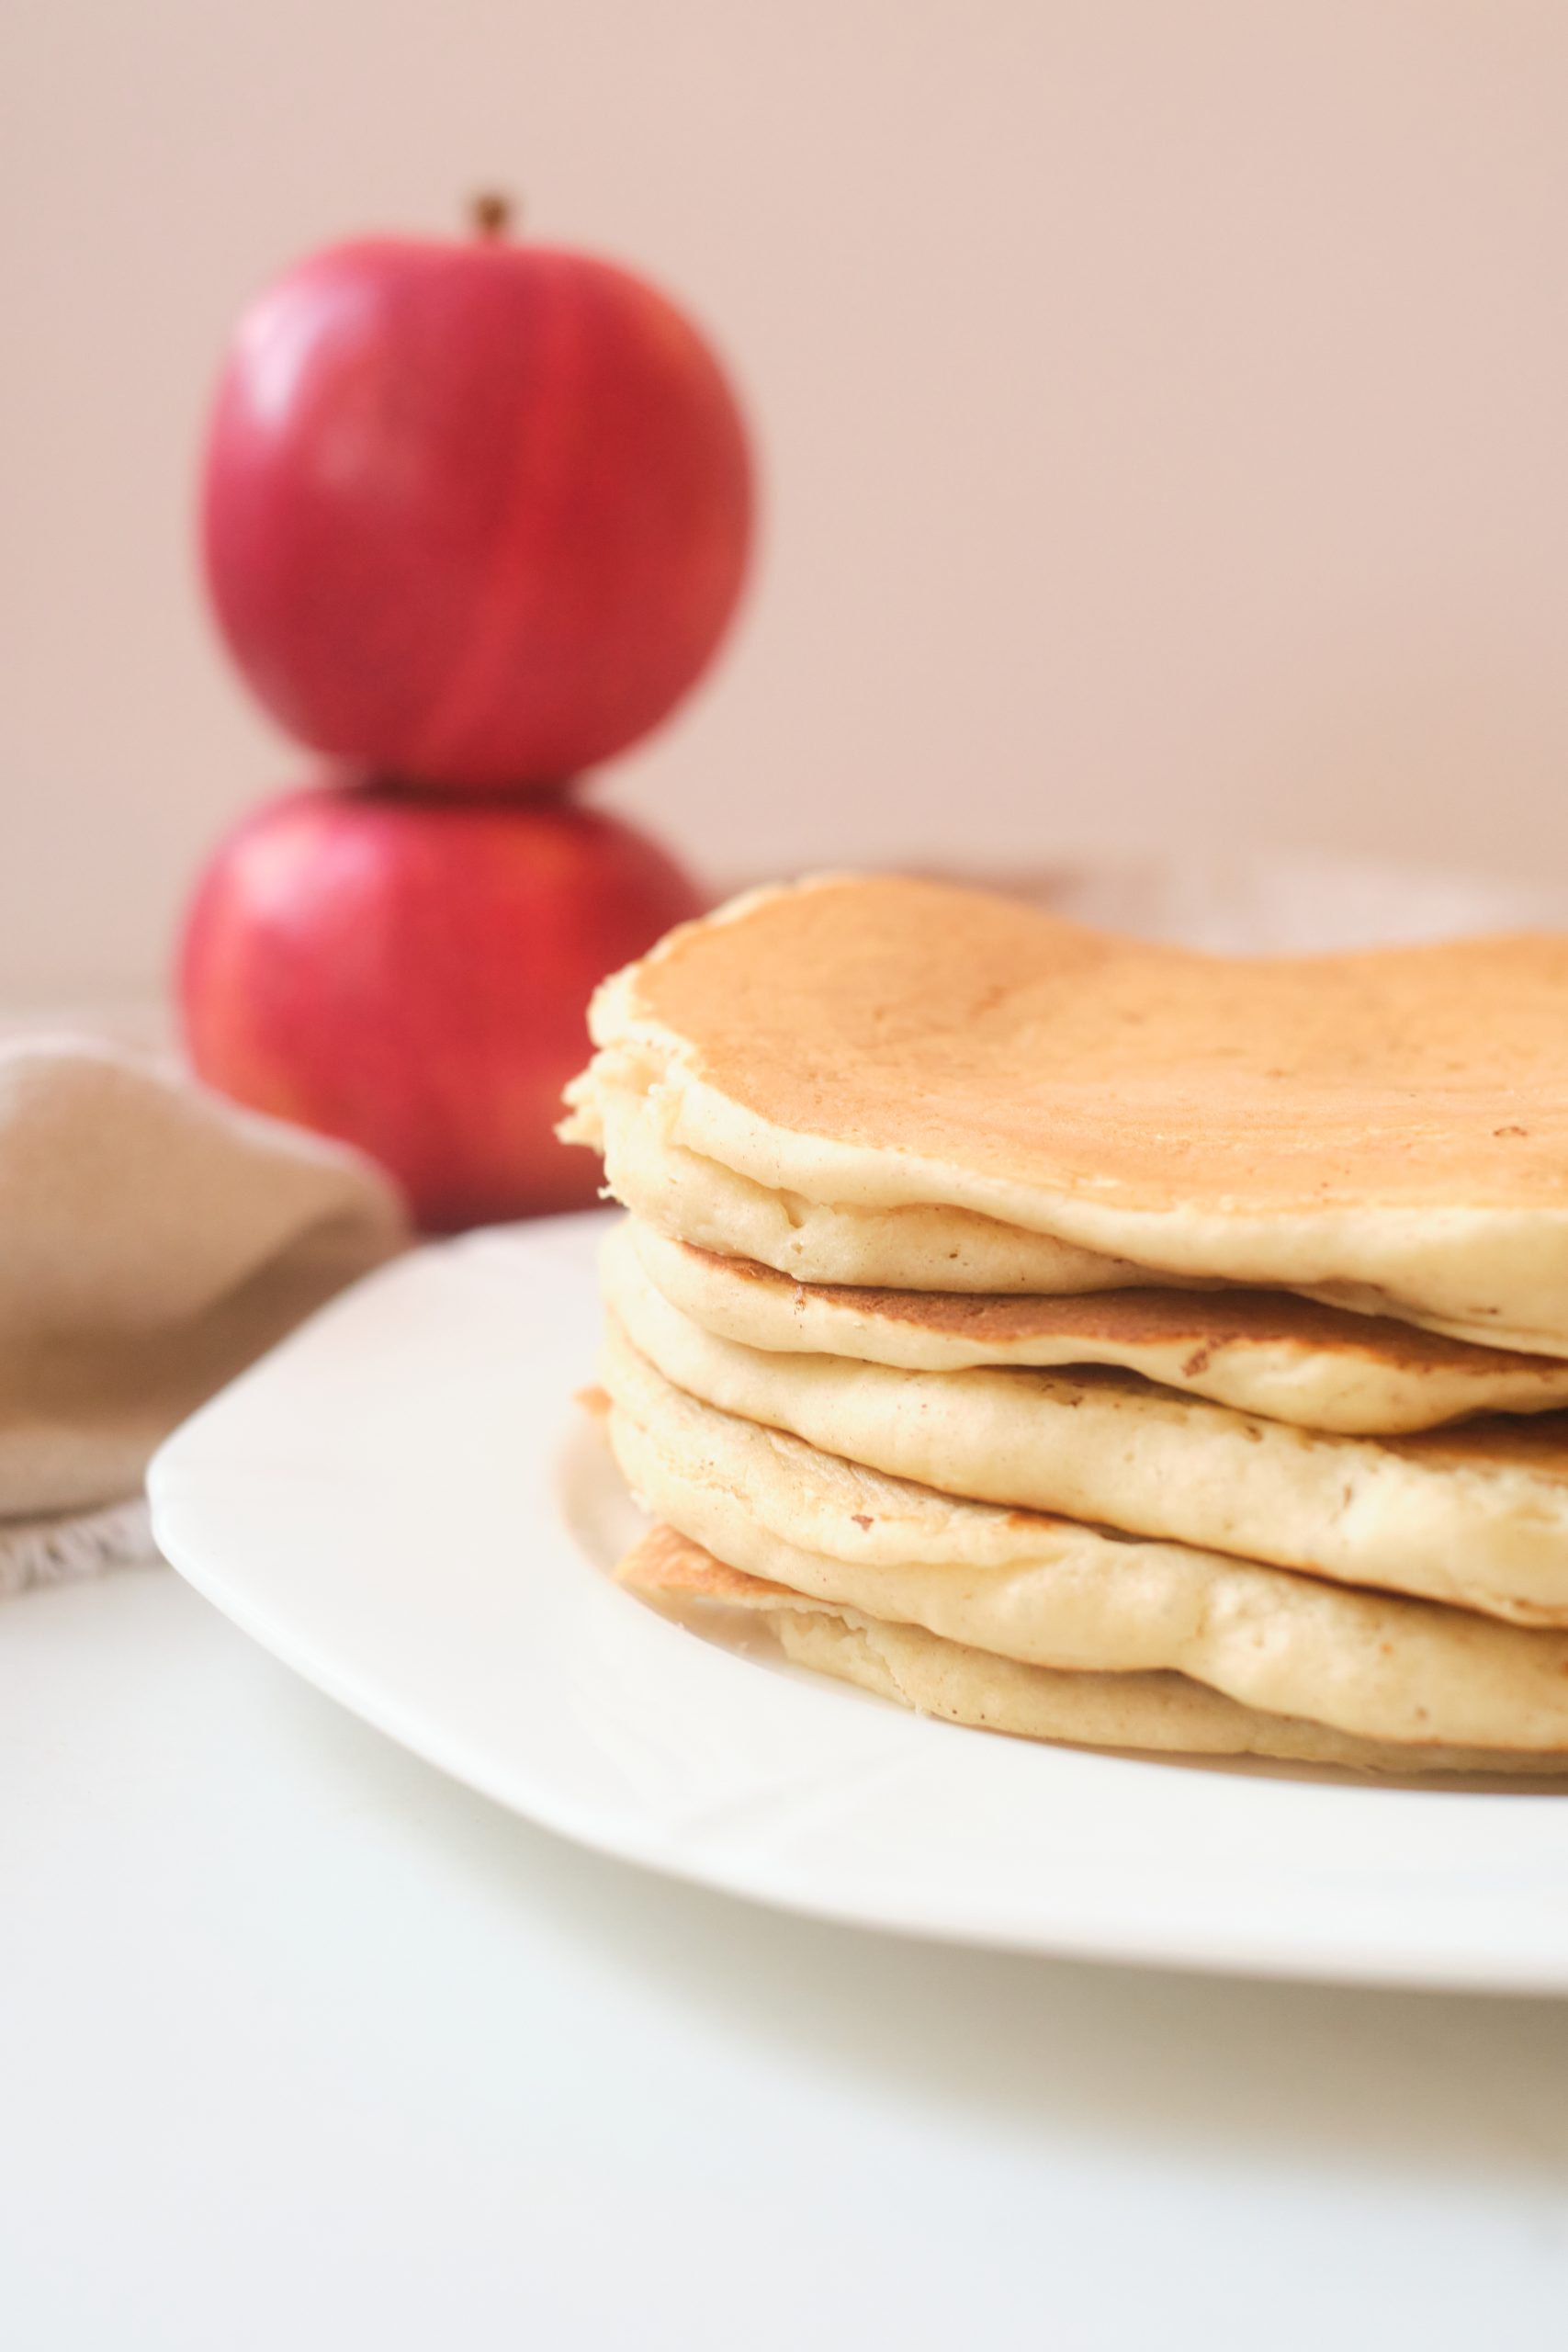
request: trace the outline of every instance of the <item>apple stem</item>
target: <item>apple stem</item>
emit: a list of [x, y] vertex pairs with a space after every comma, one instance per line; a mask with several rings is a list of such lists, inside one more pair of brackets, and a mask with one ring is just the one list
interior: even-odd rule
[[513, 226], [515, 208], [512, 198], [502, 191], [487, 190], [479, 193], [471, 199], [469, 207], [470, 222], [475, 234], [483, 240], [500, 240], [507, 236]]

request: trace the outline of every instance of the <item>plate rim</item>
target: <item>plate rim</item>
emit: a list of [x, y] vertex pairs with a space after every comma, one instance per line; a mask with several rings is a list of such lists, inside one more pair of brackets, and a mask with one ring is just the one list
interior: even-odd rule
[[[868, 1905], [770, 1861], [750, 1869], [733, 1848], [694, 1849], [648, 1819], [626, 1815], [617, 1828], [525, 1767], [520, 1775], [493, 1770], [482, 1753], [347, 1659], [330, 1655], [233, 1573], [185, 1538], [181, 1484], [209, 1424], [232, 1417], [241, 1391], [278, 1378], [279, 1360], [307, 1346], [328, 1319], [347, 1319], [368, 1290], [407, 1278], [410, 1268], [486, 1247], [547, 1251], [604, 1227], [605, 1212], [588, 1211], [423, 1245], [342, 1294], [189, 1418], [159, 1446], [146, 1477], [153, 1537], [162, 1555], [194, 1590], [289, 1670], [381, 1735], [476, 1793], [558, 1837], [626, 1863], [788, 1913], [906, 1939], [1123, 1966], [1161, 1968], [1235, 1978], [1526, 1996], [1568, 1995], [1568, 1905], [1562, 1954], [1551, 1963], [1534, 1955], [1467, 1955], [1380, 1933], [1374, 1946], [1348, 1947], [1342, 1925], [1308, 1951], [1298, 1926], [1282, 1937], [1236, 1931], [1201, 1915], [1190, 1924], [1160, 1916], [1145, 1927], [1092, 1913], [1030, 1922], [991, 1911], [963, 1925], [882, 1892]], [[563, 1386], [561, 1419], [538, 1436], [537, 1455], [555, 1501], [558, 1531], [595, 1575], [559, 1501], [558, 1457], [569, 1442], [570, 1385]], [[1502, 1791], [1421, 1792], [1422, 1803], [1466, 1798], [1489, 1806], [1550, 1802], [1549, 1794]], [[942, 1736], [987, 1741], [1001, 1736], [942, 1724]], [[677, 1640], [693, 1638], [649, 1612], [649, 1630]], [[825, 1682], [825, 1694], [858, 1705], [879, 1703]], [[755, 1672], [757, 1667], [710, 1643], [732, 1668]], [[1116, 1753], [1119, 1759], [1159, 1771], [1161, 1760]]]

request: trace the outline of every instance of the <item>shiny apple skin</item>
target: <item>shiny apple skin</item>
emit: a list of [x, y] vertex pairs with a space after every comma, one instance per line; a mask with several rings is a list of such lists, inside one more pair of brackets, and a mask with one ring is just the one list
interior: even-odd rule
[[467, 788], [522, 788], [561, 782], [636, 742], [668, 714], [708, 664], [737, 604], [747, 565], [753, 503], [746, 434], [734, 395], [710, 347], [671, 301], [626, 270], [578, 253], [484, 238], [463, 243], [383, 238], [321, 251], [265, 290], [242, 321], [219, 385], [208, 437], [201, 507], [207, 579], [222, 631], [247, 682], [281, 725], [304, 744], [376, 774]]
[[588, 1057], [585, 1008], [594, 984], [705, 905], [697, 888], [651, 839], [617, 819], [558, 800], [504, 804], [385, 790], [314, 787], [268, 802], [230, 832], [200, 877], [183, 936], [177, 984], [187, 1050], [198, 1077], [235, 1101], [360, 1147], [399, 1180], [423, 1228], [441, 1232], [591, 1204], [603, 1176], [596, 1157], [554, 1138], [562, 1089]]

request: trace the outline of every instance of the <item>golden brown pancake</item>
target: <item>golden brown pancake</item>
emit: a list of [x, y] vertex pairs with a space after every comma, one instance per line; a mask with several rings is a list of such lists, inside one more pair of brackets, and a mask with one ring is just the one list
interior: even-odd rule
[[657, 1526], [621, 1561], [616, 1577], [630, 1591], [672, 1614], [740, 1611], [765, 1621], [791, 1661], [850, 1682], [916, 1712], [977, 1728], [1076, 1745], [1212, 1756], [1250, 1756], [1382, 1773], [1541, 1773], [1567, 1763], [1497, 1750], [1410, 1746], [1362, 1740], [1324, 1725], [1251, 1710], [1178, 1674], [1064, 1673], [991, 1656], [913, 1627], [878, 1621], [854, 1610], [832, 1608], [729, 1568], [668, 1527]]
[[1539, 1413], [1568, 1406], [1568, 1361], [1479, 1347], [1391, 1319], [1357, 1316], [1288, 1293], [1225, 1287], [1200, 1292], [1133, 1289], [1064, 1296], [966, 1294], [798, 1283], [767, 1267], [672, 1241], [634, 1218], [629, 1227], [644, 1270], [664, 1296], [712, 1334], [766, 1351], [831, 1354], [911, 1370], [958, 1370], [979, 1365], [1116, 1365], [1172, 1388], [1308, 1428], [1356, 1434], [1398, 1434], [1488, 1412]]
[[1568, 1354], [1568, 937], [1530, 934], [1318, 958], [1223, 959], [1100, 935], [1000, 898], [911, 879], [845, 878], [755, 895], [679, 932], [599, 992], [592, 1023], [604, 1083], [657, 1094], [669, 1139], [769, 1188], [866, 1210], [923, 1203], [980, 1215], [1159, 1271], [1333, 1294], [1338, 1302], [1530, 1351]]
[[1148, 1283], [1146, 1270], [970, 1212], [921, 1204], [868, 1210], [827, 1205], [769, 1188], [671, 1142], [663, 1131], [662, 1104], [657, 1095], [606, 1082], [606, 1057], [603, 1056], [567, 1090], [570, 1114], [558, 1128], [561, 1137], [603, 1155], [606, 1191], [649, 1225], [675, 1238], [761, 1262], [803, 1280], [1049, 1295]]
[[608, 1432], [615, 1459], [641, 1506], [729, 1566], [814, 1600], [924, 1630], [976, 1650], [1063, 1671], [1176, 1671], [1261, 1712], [1320, 1722], [1366, 1739], [1568, 1752], [1568, 1634], [1517, 1627], [1433, 1602], [1359, 1589], [1189, 1546], [1129, 1538], [1056, 1516], [975, 1504], [873, 1472], [786, 1435], [715, 1410], [682, 1394], [612, 1333], [602, 1363], [614, 1397]]
[[832, 1454], [951, 1497], [1039, 1510], [1364, 1586], [1407, 1592], [1527, 1624], [1568, 1625], [1568, 1417], [1489, 1418], [1438, 1431], [1385, 1441], [1313, 1432], [1157, 1387], [1134, 1374], [1098, 1366], [1069, 1372], [987, 1366], [948, 1372], [913, 1372], [832, 1356], [769, 1352], [716, 1337], [672, 1306], [649, 1279], [624, 1227], [606, 1237], [600, 1280], [615, 1322], [670, 1383], [720, 1410], [794, 1435]]

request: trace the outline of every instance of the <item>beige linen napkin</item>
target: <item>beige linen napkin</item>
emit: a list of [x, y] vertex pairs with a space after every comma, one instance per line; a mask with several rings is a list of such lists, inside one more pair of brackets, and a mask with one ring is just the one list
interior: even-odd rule
[[141, 1484], [151, 1452], [180, 1419], [330, 1295], [396, 1252], [407, 1238], [401, 1208], [389, 1183], [359, 1157], [293, 1128], [244, 1112], [187, 1081], [169, 1065], [99, 1042], [62, 1038], [0, 1043], [0, 1593], [150, 1553]]

